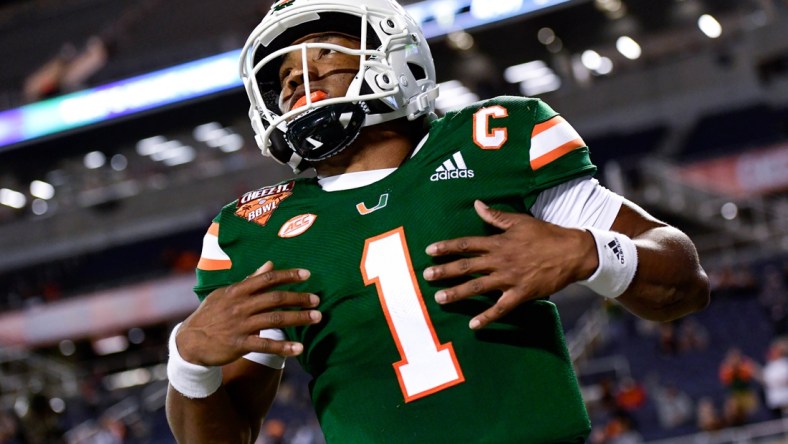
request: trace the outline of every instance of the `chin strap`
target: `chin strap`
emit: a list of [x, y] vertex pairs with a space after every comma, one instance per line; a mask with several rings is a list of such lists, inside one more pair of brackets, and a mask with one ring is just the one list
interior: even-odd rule
[[408, 117], [413, 116], [412, 120], [428, 111], [432, 109], [431, 103], [435, 101], [439, 95], [439, 87], [436, 85], [435, 87], [414, 97], [408, 104], [407, 111]]
[[431, 112], [433, 108], [429, 103], [436, 100], [439, 94], [438, 86], [433, 88], [416, 96], [409, 102], [407, 106], [399, 110], [386, 113], [374, 114], [367, 115], [364, 126], [368, 127], [400, 118], [405, 117], [412, 121], [423, 115]]

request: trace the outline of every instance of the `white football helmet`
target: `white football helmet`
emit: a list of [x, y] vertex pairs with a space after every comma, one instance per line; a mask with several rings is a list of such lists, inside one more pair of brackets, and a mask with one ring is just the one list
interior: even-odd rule
[[[249, 115], [258, 145], [263, 153], [291, 166], [297, 172], [304, 171], [312, 162], [325, 159], [340, 152], [354, 141], [363, 127], [405, 117], [411, 120], [433, 112], [438, 90], [433, 59], [425, 38], [417, 23], [394, 0], [279, 0], [250, 35], [242, 51], [240, 63], [240, 74], [251, 103]], [[303, 69], [306, 105], [283, 113], [280, 108], [281, 87], [278, 72], [283, 56], [294, 51], [306, 62], [306, 51], [311, 48], [329, 49], [360, 57], [359, 68], [344, 97], [335, 97], [313, 102], [307, 69]], [[335, 32], [360, 38], [360, 49], [351, 49], [335, 44], [314, 42], [293, 44], [299, 38], [320, 32]]]

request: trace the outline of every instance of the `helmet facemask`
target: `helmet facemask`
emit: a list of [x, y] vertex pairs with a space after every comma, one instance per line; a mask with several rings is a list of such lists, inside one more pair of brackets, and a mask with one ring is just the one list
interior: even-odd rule
[[[256, 140], [263, 153], [291, 166], [298, 173], [311, 164], [338, 154], [355, 140], [363, 127], [403, 117], [413, 120], [432, 111], [437, 92], [431, 55], [419, 29], [399, 6], [387, 0], [374, 0], [370, 2], [387, 8], [357, 6], [350, 0], [328, 2], [320, 0], [297, 0], [292, 7], [269, 13], [247, 41], [241, 60], [241, 75], [251, 102], [249, 116], [256, 133]], [[309, 75], [307, 51], [315, 48], [332, 50], [359, 57], [359, 67], [344, 96], [315, 101]], [[289, 53], [301, 58], [306, 104], [283, 113], [280, 101], [281, 87], [278, 76], [281, 60]], [[317, 33], [331, 33], [354, 37], [360, 40], [360, 49], [354, 49], [331, 43], [310, 41], [292, 44], [300, 38]]]

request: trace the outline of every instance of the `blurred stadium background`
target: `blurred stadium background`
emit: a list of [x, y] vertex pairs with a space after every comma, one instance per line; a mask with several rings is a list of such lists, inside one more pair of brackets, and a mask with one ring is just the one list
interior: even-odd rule
[[[205, 229], [216, 211], [243, 191], [287, 177], [289, 170], [259, 156], [246, 116], [248, 106], [235, 71], [235, 59], [247, 35], [266, 12], [271, 1], [225, 0], [8, 0], [0, 3], [0, 242], [0, 443], [173, 443], [164, 415], [166, 342], [169, 330], [196, 307], [193, 273]], [[706, 311], [669, 325], [643, 322], [579, 288], [569, 288], [554, 297], [561, 311], [573, 357], [595, 427], [592, 443], [658, 442], [665, 443], [788, 442], [788, 424], [779, 408], [767, 403], [769, 372], [779, 374], [788, 352], [782, 339], [788, 324], [788, 0], [412, 0], [403, 2], [429, 34], [442, 87], [441, 112], [498, 94], [539, 95], [570, 120], [590, 146], [602, 182], [692, 235], [713, 283], [713, 302]], [[322, 443], [306, 392], [307, 377], [292, 363], [259, 443]]]

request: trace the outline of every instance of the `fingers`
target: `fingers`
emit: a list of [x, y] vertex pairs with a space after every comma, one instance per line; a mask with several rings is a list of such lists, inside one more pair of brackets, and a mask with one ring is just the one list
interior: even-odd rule
[[468, 281], [459, 285], [437, 291], [434, 296], [437, 303], [443, 305], [465, 299], [472, 296], [481, 295], [493, 291], [507, 288], [493, 306], [473, 318], [469, 323], [470, 328], [476, 330], [483, 328], [492, 322], [496, 321], [510, 312], [518, 305], [533, 298], [531, 289], [519, 287], [512, 287], [493, 275], [485, 275]]
[[248, 277], [251, 277], [256, 276], [269, 271], [273, 270], [273, 262], [269, 260], [269, 261], [266, 262], [251, 275]]
[[505, 292], [504, 293], [493, 306], [483, 312], [472, 319], [469, 323], [469, 327], [474, 330], [482, 329], [492, 322], [496, 321], [510, 312], [526, 298], [518, 298], [513, 293]]
[[303, 351], [303, 346], [301, 343], [288, 341], [282, 341], [259, 337], [258, 335], [250, 335], [245, 340], [242, 347], [248, 352], [265, 353], [278, 355], [286, 357], [290, 357], [300, 355]]
[[482, 237], [463, 237], [454, 239], [437, 242], [430, 245], [426, 248], [426, 253], [431, 256], [440, 256], [454, 254], [484, 254], [489, 252], [490, 248], [490, 238]]
[[[440, 256], [452, 254], [484, 254], [492, 252], [501, 247], [502, 240], [497, 236], [481, 236], [477, 237], [465, 237], [442, 241], [431, 244], [426, 249], [426, 253], [431, 256]], [[474, 208], [482, 220], [491, 225], [504, 231], [511, 229], [515, 224], [527, 222], [534, 219], [526, 214], [504, 212], [489, 207], [477, 199], [474, 203]]]
[[491, 276], [483, 276], [469, 281], [454, 287], [441, 290], [435, 293], [435, 300], [440, 304], [445, 304], [457, 301], [471, 296], [483, 294], [496, 289], [499, 286]]
[[247, 298], [243, 302], [243, 306], [244, 312], [251, 314], [283, 308], [314, 308], [319, 304], [320, 300], [317, 295], [308, 293], [274, 290]]
[[322, 312], [315, 310], [294, 310], [290, 311], [274, 311], [259, 313], [249, 317], [244, 321], [244, 330], [251, 331], [257, 331], [275, 328], [280, 329], [288, 327], [312, 325], [320, 322], [322, 318]]
[[245, 280], [237, 284], [242, 291], [252, 294], [261, 292], [273, 287], [284, 284], [301, 282], [307, 280], [311, 274], [308, 270], [302, 269], [295, 269], [273, 270], [273, 264], [269, 261]]
[[482, 272], [489, 272], [493, 270], [488, 257], [470, 257], [456, 260], [446, 264], [433, 266], [426, 268], [423, 273], [423, 277], [429, 281], [445, 279], [469, 275]]
[[[296, 310], [292, 311], [274, 311], [262, 312], [247, 318], [244, 322], [245, 330], [258, 332], [264, 330], [275, 328], [280, 329], [288, 327], [310, 325], [319, 323], [322, 319], [322, 313], [317, 310]], [[288, 357], [300, 355], [303, 351], [303, 344], [296, 342], [279, 340], [261, 337], [255, 333], [246, 337], [242, 346], [246, 352], [253, 352], [273, 354]], [[288, 292], [273, 292], [265, 294], [280, 301], [282, 305], [309, 307], [317, 307], [320, 298], [312, 294]], [[252, 298], [252, 300], [263, 300], [268, 298]]]
[[505, 231], [512, 227], [516, 223], [519, 218], [531, 216], [519, 213], [511, 213], [491, 208], [481, 201], [477, 199], [474, 203], [474, 208], [481, 219], [487, 223]]
[[[475, 330], [483, 328], [492, 322], [496, 321], [510, 312], [518, 305], [525, 301], [530, 299], [530, 295], [520, 290], [511, 289], [503, 293], [493, 306], [473, 318], [469, 323], [470, 328]], [[499, 284], [491, 276], [484, 276], [469, 281], [460, 285], [438, 291], [435, 295], [436, 302], [442, 305], [451, 303], [471, 296], [483, 294], [499, 288]]]

